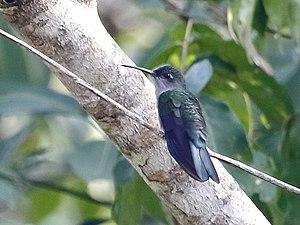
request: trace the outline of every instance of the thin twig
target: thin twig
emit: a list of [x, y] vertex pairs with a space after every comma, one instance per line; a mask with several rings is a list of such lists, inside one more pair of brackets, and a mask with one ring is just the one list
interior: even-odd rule
[[228, 157], [215, 152], [214, 152], [207, 147], [207, 149], [211, 157], [213, 157], [227, 164], [231, 165], [240, 169], [261, 179], [277, 186], [290, 192], [300, 195], [300, 189], [287, 183], [280, 180], [265, 173], [258, 170], [243, 163]]
[[100, 205], [111, 206], [112, 204], [111, 202], [99, 201], [90, 197], [89, 195], [84, 192], [83, 192], [69, 188], [47, 181], [37, 180], [26, 177], [21, 175], [19, 176], [13, 176], [0, 172], [0, 179], [6, 180], [7, 181], [11, 183], [17, 183], [19, 182], [23, 184], [37, 187], [45, 189], [62, 193], [66, 194], [94, 204]]
[[[77, 83], [82, 86], [86, 88], [98, 96], [116, 107], [122, 111], [129, 117], [135, 120], [145, 127], [152, 131], [161, 137], [163, 137], [163, 131], [153, 126], [145, 121], [138, 115], [130, 111], [100, 91], [90, 85], [73, 73], [64, 67], [24, 42], [15, 37], [0, 29], [0, 35], [5, 37], [22, 46], [37, 55], [50, 64], [51, 64], [65, 74], [73, 79]], [[293, 193], [300, 195], [300, 189], [284, 182], [265, 173], [257, 170], [243, 163], [212, 151], [207, 147], [208, 150], [211, 156], [227, 164], [234, 166], [259, 178], [277, 186]]]
[[192, 19], [189, 19], [187, 22], [185, 33], [184, 39], [182, 44], [182, 48], [181, 63], [181, 72], [183, 72], [185, 71], [185, 67], [186, 59], [188, 52], [189, 41], [191, 32], [192, 31], [193, 21]]

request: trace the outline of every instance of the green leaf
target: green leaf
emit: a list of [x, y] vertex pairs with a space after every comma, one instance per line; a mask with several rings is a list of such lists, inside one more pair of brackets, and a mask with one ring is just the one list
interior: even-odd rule
[[230, 82], [221, 75], [225, 72], [224, 71], [217, 68], [217, 65], [214, 71], [215, 76], [213, 76], [209, 83], [205, 88], [202, 93], [208, 94], [212, 96], [217, 99], [221, 100], [223, 102], [229, 107], [231, 111], [235, 113], [238, 118], [245, 128], [247, 130], [249, 129], [251, 121], [251, 112], [248, 111], [248, 107], [246, 102], [245, 99], [244, 93], [240, 90], [237, 87], [234, 82]]
[[133, 168], [125, 158], [121, 156], [119, 160], [115, 166], [114, 171], [114, 180], [116, 185], [121, 185], [131, 181], [130, 180], [137, 174]]
[[208, 142], [212, 149], [212, 150], [223, 153], [227, 155], [234, 156], [235, 158], [239, 158], [247, 156], [250, 152], [245, 134], [245, 132], [238, 119], [229, 111], [228, 107], [221, 102], [215, 100], [208, 96], [203, 96], [199, 99], [202, 105], [205, 113], [205, 119], [207, 124], [208, 130]]
[[197, 62], [191, 66], [187, 72], [186, 71], [185, 77], [186, 85], [188, 90], [195, 94], [198, 94], [204, 87], [210, 79], [212, 75], [212, 67], [209, 61], [207, 60], [204, 60]]
[[116, 188], [116, 196], [113, 208], [113, 218], [116, 222], [117, 224], [122, 225], [138, 225], [142, 217], [142, 213], [140, 205], [140, 199], [143, 197], [137, 195], [137, 187], [135, 182], [133, 181], [132, 181], [117, 187]]
[[185, 26], [183, 26], [181, 22], [180, 25], [176, 25], [171, 27], [171, 31], [160, 39], [153, 48], [145, 52], [144, 56], [140, 59], [139, 60], [140, 63], [146, 67], [151, 69], [160, 65], [168, 63], [174, 65], [172, 66], [179, 67], [180, 65], [180, 57], [182, 52], [182, 48], [180, 44], [177, 43], [183, 40], [185, 32]]
[[151, 48], [146, 50], [137, 60], [137, 64], [144, 67], [151, 69], [160, 65], [167, 62], [168, 60], [169, 55], [172, 54], [173, 51], [179, 47], [174, 45], [170, 42], [170, 41], [167, 35], [165, 35], [161, 37], [161, 39]]
[[[26, 195], [30, 203], [24, 210], [23, 215], [28, 218], [26, 219], [28, 220], [35, 224], [42, 220], [53, 213], [59, 207], [61, 199], [61, 194], [57, 192], [45, 190], [45, 189], [34, 188]], [[45, 199], [47, 199], [47, 201], [45, 204]]]
[[125, 183], [116, 186], [116, 195], [115, 202], [113, 208], [113, 217], [117, 224], [122, 225], [138, 225], [142, 219], [145, 215], [149, 215], [163, 222], [166, 222], [164, 211], [163, 213], [162, 207], [159, 200], [152, 191], [144, 182], [139, 176], [134, 176], [132, 179]]
[[86, 220], [79, 225], [97, 225], [105, 223], [110, 220], [104, 219], [88, 219]]
[[[151, 56], [146, 56], [148, 57], [147, 60], [144, 60], [147, 68], [151, 68], [150, 69], [166, 63], [170, 63], [171, 59], [171, 58], [173, 55], [177, 55], [178, 52], [180, 52], [180, 48], [178, 45], [174, 45], [170, 44], [158, 50], [155, 54]], [[175, 64], [174, 66], [176, 66]]]
[[0, 178], [0, 204], [3, 208], [3, 206], [10, 208], [14, 208], [20, 200], [21, 194], [22, 196], [21, 190], [17, 186], [10, 182], [2, 179]]
[[87, 182], [96, 179], [112, 179], [113, 175], [113, 169], [115, 165], [117, 160], [118, 152], [115, 146], [109, 141], [91, 141], [87, 142], [84, 142], [80, 145], [76, 146], [76, 149], [70, 154], [69, 159], [70, 164], [72, 169], [76, 175]]
[[[6, 139], [0, 139], [0, 163], [8, 163], [7, 161], [9, 157], [10, 156], [11, 156], [13, 151], [15, 150], [25, 141], [29, 134], [31, 130], [29, 126], [26, 126], [21, 129], [21, 130], [11, 137], [10, 137]], [[4, 161], [6, 162], [3, 162]]]
[[[0, 38], [0, 77], [1, 81], [6, 80], [17, 83], [21, 83], [26, 84], [28, 83], [40, 85], [46, 87], [49, 81], [50, 75], [50, 71], [42, 61], [40, 58], [30, 53], [14, 43], [3, 38]], [[2, 19], [0, 21], [1, 28], [6, 30], [16, 36], [19, 36], [13, 29], [9, 27], [8, 23]]]
[[260, 34], [260, 35], [264, 35], [264, 33], [267, 27], [268, 17], [265, 10], [263, 3], [263, 0], [257, 0], [256, 5], [256, 6], [253, 19], [253, 28], [257, 30]]
[[294, 1], [291, 1], [289, 6], [290, 14], [291, 31], [292, 35], [296, 41], [299, 46], [300, 40], [300, 29], [299, 25], [300, 21], [300, 2], [296, 0], [292, 0]]
[[245, 71], [240, 74], [237, 79], [230, 79], [236, 82], [239, 87], [248, 94], [253, 101], [265, 114], [270, 120], [280, 120], [285, 118], [294, 112], [293, 105], [291, 100], [286, 90], [271, 77], [261, 71], [251, 72]]
[[193, 44], [198, 45], [202, 55], [207, 56], [215, 55], [220, 58], [220, 60], [230, 65], [234, 70], [238, 68], [245, 70], [252, 70], [254, 67], [249, 63], [248, 58], [244, 49], [233, 41], [225, 41], [215, 32], [209, 28], [202, 25], [197, 24], [193, 26], [193, 33], [194, 37]]
[[276, 1], [276, 3], [275, 5], [273, 0], [263, 0], [264, 7], [268, 16], [270, 26], [277, 29], [277, 30], [281, 30], [287, 26], [289, 25], [290, 14], [289, 11], [289, 7], [291, 0], [281, 1]]
[[20, 113], [43, 114], [68, 114], [87, 115], [84, 111], [76, 101], [72, 98], [68, 96], [57, 93], [49, 89], [32, 86], [19, 85], [7, 82], [1, 82], [0, 87], [0, 114], [13, 114]]

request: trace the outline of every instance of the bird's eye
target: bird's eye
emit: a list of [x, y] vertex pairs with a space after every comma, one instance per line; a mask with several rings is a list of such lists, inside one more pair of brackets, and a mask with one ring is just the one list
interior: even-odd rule
[[165, 73], [165, 78], [169, 79], [173, 79], [173, 75], [169, 73], [167, 73], [166, 75]]

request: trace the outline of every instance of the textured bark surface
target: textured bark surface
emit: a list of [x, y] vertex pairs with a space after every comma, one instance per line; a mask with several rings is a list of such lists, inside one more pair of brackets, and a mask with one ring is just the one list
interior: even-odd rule
[[[106, 31], [98, 16], [95, 1], [91, 0], [28, 0], [10, 1], [0, 0], [0, 11], [17, 31], [23, 36], [26, 41], [50, 57], [63, 65], [75, 73], [80, 77], [130, 110], [136, 113], [151, 124], [158, 127], [158, 120], [155, 106], [156, 102], [153, 86], [141, 72], [120, 67], [121, 64], [133, 64], [130, 60], [118, 46]], [[245, 224], [270, 224], [267, 220], [240, 188], [234, 180], [217, 160], [214, 160], [221, 182], [217, 184], [210, 181], [203, 183], [197, 182], [184, 173], [172, 159], [166, 148], [165, 141], [135, 121], [131, 120], [122, 112], [77, 84], [72, 80], [62, 74], [57, 73], [59, 78], [78, 101], [95, 119], [108, 136], [116, 143], [123, 154], [160, 198], [165, 205], [169, 208], [180, 224], [215, 224], [219, 225], [234, 224], [240, 225]]]

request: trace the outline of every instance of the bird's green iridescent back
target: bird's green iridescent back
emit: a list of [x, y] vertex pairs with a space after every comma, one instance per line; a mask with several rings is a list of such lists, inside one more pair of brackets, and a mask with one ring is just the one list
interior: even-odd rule
[[190, 138], [197, 147], [203, 147], [203, 142], [205, 142], [206, 134], [207, 136], [206, 129], [206, 125], [204, 119], [202, 115], [202, 111], [200, 105], [198, 101], [190, 92], [183, 89], [176, 89], [174, 90], [165, 92], [160, 95], [158, 101], [158, 110], [161, 117], [168, 115], [166, 114], [174, 113], [178, 118], [177, 123], [183, 123], [184, 127]]

